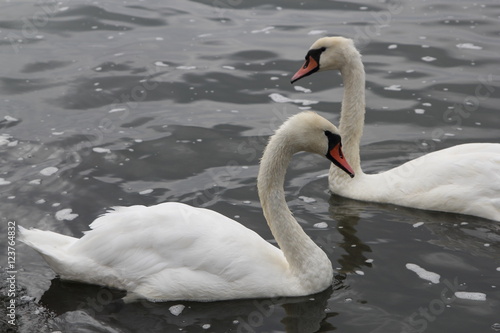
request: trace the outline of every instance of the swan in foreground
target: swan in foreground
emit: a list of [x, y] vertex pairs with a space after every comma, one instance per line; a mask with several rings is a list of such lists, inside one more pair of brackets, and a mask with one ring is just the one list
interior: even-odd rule
[[350, 176], [355, 175], [343, 156], [340, 137], [337, 128], [324, 118], [312, 112], [302, 112], [288, 119], [270, 139], [262, 158], [257, 182], [258, 192], [265, 218], [281, 250], [262, 239], [258, 234], [235, 221], [208, 209], [196, 208], [180, 203], [169, 202], [147, 207], [143, 206], [117, 207], [98, 218], [90, 226], [91, 230], [79, 239], [48, 231], [20, 228], [20, 240], [39, 252], [54, 271], [63, 279], [101, 285], [126, 290], [135, 298], [144, 298], [154, 301], [185, 300], [200, 301], [287, 296], [303, 296], [323, 291], [331, 285], [333, 276], [332, 265], [326, 254], [311, 240], [293, 217], [287, 205], [283, 188], [286, 170], [293, 154], [302, 151], [316, 153], [326, 157]]
[[351, 39], [340, 37], [324, 37], [316, 41], [307, 52], [305, 63], [292, 78], [292, 83], [304, 77], [319, 71], [340, 70], [344, 83], [344, 90], [339, 128], [343, 142], [343, 150], [356, 175], [354, 179], [347, 177], [334, 168], [330, 168], [329, 177], [329, 187], [332, 192], [345, 197], [359, 200], [393, 204], [422, 209], [467, 214], [500, 221], [500, 144], [488, 143], [478, 143], [464, 144], [430, 153], [413, 160], [393, 169], [377, 174], [366, 174], [361, 171], [359, 148], [364, 124], [365, 106], [365, 74], [360, 55]]

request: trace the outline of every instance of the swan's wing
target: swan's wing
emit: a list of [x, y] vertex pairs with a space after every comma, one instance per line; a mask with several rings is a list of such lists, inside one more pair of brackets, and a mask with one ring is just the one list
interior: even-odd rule
[[385, 192], [386, 197], [400, 198], [402, 205], [420, 208], [456, 212], [500, 220], [500, 144], [464, 144], [424, 155], [400, 166], [378, 175], [373, 175], [372, 180], [377, 180], [381, 195]]
[[93, 262], [97, 268], [94, 274], [103, 276], [104, 281], [91, 281], [89, 282], [109, 285], [119, 280], [122, 285], [114, 285], [132, 291], [144, 282], [148, 284], [164, 284], [179, 288], [179, 283], [204, 285], [203, 280], [208, 286], [240, 280], [259, 273], [268, 276], [278, 268], [285, 272], [287, 264], [281, 251], [264, 240], [256, 233], [236, 222], [216, 212], [177, 203], [165, 203], [151, 207], [137, 206], [115, 208], [92, 223], [92, 230], [88, 232], [69, 249], [76, 256], [84, 258], [83, 262], [87, 265], [92, 266], [89, 262]]
[[[453, 195], [452, 189], [446, 189], [447, 186], [451, 186], [457, 196], [463, 196], [470, 195], [474, 197], [481, 194], [499, 195], [500, 184], [493, 181], [500, 178], [500, 144], [465, 144], [433, 152], [422, 156], [384, 173], [385, 176], [401, 182], [400, 191], [411, 193], [423, 193], [429, 191], [435, 191], [439, 192], [445, 190], [444, 194]], [[473, 192], [466, 193], [464, 189], [468, 189]]]

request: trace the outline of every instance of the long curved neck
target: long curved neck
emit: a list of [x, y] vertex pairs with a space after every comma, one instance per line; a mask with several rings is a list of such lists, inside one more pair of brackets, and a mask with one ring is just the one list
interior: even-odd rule
[[341, 112], [339, 128], [342, 138], [342, 148], [347, 160], [356, 173], [361, 173], [359, 145], [363, 131], [365, 114], [365, 71], [359, 54], [357, 51], [352, 56], [347, 64], [341, 69], [344, 85], [344, 89]]
[[[285, 175], [287, 167], [293, 155], [296, 151], [291, 147], [285, 135], [277, 135], [273, 136], [265, 150], [262, 158], [257, 181], [258, 191], [264, 215], [267, 221], [272, 233], [285, 256], [290, 266], [292, 273], [299, 276], [311, 274], [319, 269], [331, 270], [331, 263], [326, 255], [310, 238], [303, 230], [293, 216], [287, 205], [285, 198], [284, 187]], [[319, 264], [324, 267], [313, 267]]]

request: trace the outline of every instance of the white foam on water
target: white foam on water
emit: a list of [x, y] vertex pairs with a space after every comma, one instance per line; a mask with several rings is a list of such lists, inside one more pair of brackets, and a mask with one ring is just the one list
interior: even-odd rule
[[268, 26], [270, 27], [266, 27], [262, 29], [254, 30], [251, 31], [252, 34], [261, 33], [269, 34], [272, 29], [273, 31], [274, 27], [272, 26]]
[[428, 271], [419, 266], [415, 264], [410, 263], [406, 263], [406, 268], [416, 273], [420, 278], [431, 282], [435, 284], [438, 284], [440, 279], [440, 275], [436, 273]]
[[110, 113], [125, 111], [128, 109], [125, 108], [114, 108], [108, 111]]
[[299, 196], [299, 199], [307, 203], [311, 203], [316, 202], [316, 199], [304, 196]]
[[462, 44], [457, 44], [456, 47], [461, 49], [465, 49], [480, 50], [483, 48], [475, 45], [471, 43], [460, 43]]
[[486, 301], [486, 294], [478, 292], [455, 292], [455, 296], [458, 298], [463, 299], [478, 301]]
[[312, 226], [315, 228], [324, 229], [328, 227], [328, 224], [325, 222], [318, 222], [320, 223], [316, 223]]
[[72, 209], [68, 208], [67, 209], [63, 209], [56, 212], [55, 215], [56, 219], [60, 221], [66, 220], [69, 221], [74, 220], [77, 216], [78, 218], [78, 214], [74, 214], [72, 213]]
[[268, 96], [275, 102], [278, 103], [286, 103], [290, 102], [292, 103], [301, 104], [305, 106], [318, 103], [318, 101], [307, 100], [303, 99], [291, 99], [280, 94], [276, 93], [273, 93]]
[[48, 167], [41, 170], [40, 173], [41, 174], [45, 176], [50, 176], [54, 174], [58, 171], [58, 168], [56, 167]]
[[179, 316], [182, 312], [184, 310], [185, 306], [181, 304], [176, 304], [178, 305], [174, 305], [169, 308], [170, 313], [174, 315], [175, 316]]
[[430, 62], [434, 61], [438, 58], [435, 58], [430, 56], [426, 56], [421, 58], [423, 61]]
[[396, 91], [400, 91], [402, 90], [401, 85], [392, 85], [388, 87], [384, 87], [384, 90]]
[[310, 93], [311, 91], [311, 89], [305, 88], [301, 86], [294, 86], [294, 88], [296, 91], [300, 91], [306, 93]]
[[323, 34], [327, 33], [327, 30], [312, 30], [308, 32], [308, 35], [316, 35]]
[[111, 150], [106, 148], [96, 147], [95, 146], [92, 150], [97, 153], [111, 153]]

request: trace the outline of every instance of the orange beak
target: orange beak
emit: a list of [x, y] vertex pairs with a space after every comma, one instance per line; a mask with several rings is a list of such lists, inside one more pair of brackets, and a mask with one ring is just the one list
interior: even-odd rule
[[347, 173], [352, 178], [353, 178], [355, 174], [353, 170], [346, 160], [345, 159], [343, 153], [341, 149], [341, 145], [342, 144], [338, 143], [330, 150], [327, 156], [335, 165]]
[[319, 70], [319, 65], [317, 61], [312, 57], [308, 56], [304, 64], [294, 75], [291, 80], [292, 85], [295, 81], [296, 81], [304, 77], [312, 74], [318, 70]]

